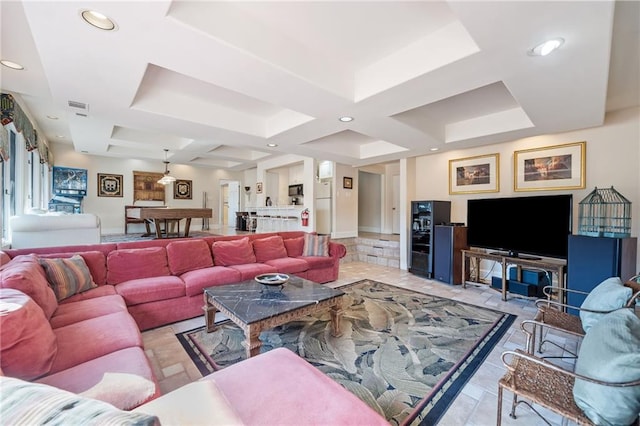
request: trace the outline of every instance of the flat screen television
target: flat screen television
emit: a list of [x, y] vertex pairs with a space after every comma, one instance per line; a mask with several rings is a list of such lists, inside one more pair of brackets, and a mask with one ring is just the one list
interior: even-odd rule
[[567, 258], [568, 237], [572, 232], [572, 195], [566, 195], [514, 197], [505, 198], [471, 199], [467, 201], [467, 220], [468, 232], [467, 237], [469, 246], [495, 250], [513, 257], [530, 255], [557, 258]]

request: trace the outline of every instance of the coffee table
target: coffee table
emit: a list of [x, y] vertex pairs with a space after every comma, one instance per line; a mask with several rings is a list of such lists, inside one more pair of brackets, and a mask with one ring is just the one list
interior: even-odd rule
[[250, 280], [237, 284], [209, 287], [204, 290], [204, 312], [207, 332], [215, 331], [215, 314], [218, 310], [227, 317], [244, 331], [246, 341], [245, 346], [247, 358], [257, 355], [262, 344], [259, 338], [260, 333], [266, 329], [272, 328], [322, 310], [329, 309], [331, 316], [332, 335], [338, 337], [340, 333], [340, 320], [343, 312], [342, 299], [344, 293], [340, 290], [334, 289], [291, 275], [289, 281], [281, 286], [273, 286], [261, 284], [254, 280]]

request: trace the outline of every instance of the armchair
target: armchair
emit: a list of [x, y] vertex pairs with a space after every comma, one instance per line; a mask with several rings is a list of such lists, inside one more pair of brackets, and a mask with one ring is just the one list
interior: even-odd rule
[[[534, 408], [533, 403], [542, 406], [580, 425], [594, 425], [592, 421], [576, 403], [574, 395], [574, 386], [577, 379], [611, 388], [624, 388], [640, 386], [640, 379], [631, 381], [615, 382], [600, 380], [567, 370], [550, 362], [519, 350], [507, 351], [502, 354], [502, 360], [508, 372], [498, 381], [498, 392], [497, 425], [501, 425], [502, 415], [503, 389], [507, 389], [514, 394], [510, 415], [511, 418], [516, 418], [515, 408], [521, 403], [526, 405], [535, 413], [544, 419], [542, 415]], [[528, 400], [518, 399], [519, 397], [525, 398]]]
[[[618, 277], [609, 278], [601, 283], [589, 293], [563, 288], [548, 286], [543, 289], [547, 299], [539, 299], [535, 302], [538, 310], [536, 315], [532, 321], [524, 321], [522, 325], [523, 329], [528, 336], [526, 350], [529, 354], [534, 354], [536, 350], [536, 337], [539, 336], [537, 351], [542, 354], [544, 344], [548, 343], [558, 347], [556, 343], [545, 338], [544, 329], [550, 328], [581, 338], [600, 316], [618, 309], [635, 307], [636, 299], [640, 298], [640, 283], [636, 282], [640, 278], [639, 274], [622, 283]], [[566, 300], [566, 293], [580, 293], [588, 296], [580, 307], [573, 306], [550, 299]], [[574, 315], [566, 312], [567, 308], [579, 311], [579, 315]], [[565, 348], [560, 348], [574, 357], [578, 356]], [[533, 328], [529, 331], [524, 328], [530, 324]]]

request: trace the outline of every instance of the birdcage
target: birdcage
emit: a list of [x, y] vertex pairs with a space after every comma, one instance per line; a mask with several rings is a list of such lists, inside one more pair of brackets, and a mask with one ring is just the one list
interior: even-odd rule
[[631, 202], [618, 192], [612, 187], [608, 189], [598, 189], [597, 187], [586, 197], [579, 204], [579, 223], [578, 232], [580, 235], [621, 238], [629, 237], [631, 233]]

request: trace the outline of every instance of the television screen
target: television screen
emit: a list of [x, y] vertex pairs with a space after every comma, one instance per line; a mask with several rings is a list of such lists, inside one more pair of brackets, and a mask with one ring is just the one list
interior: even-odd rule
[[567, 258], [568, 237], [572, 232], [572, 195], [518, 197], [468, 200], [467, 209], [468, 242], [469, 246], [496, 250], [512, 256], [517, 256], [521, 253], [546, 257], [561, 258]]

